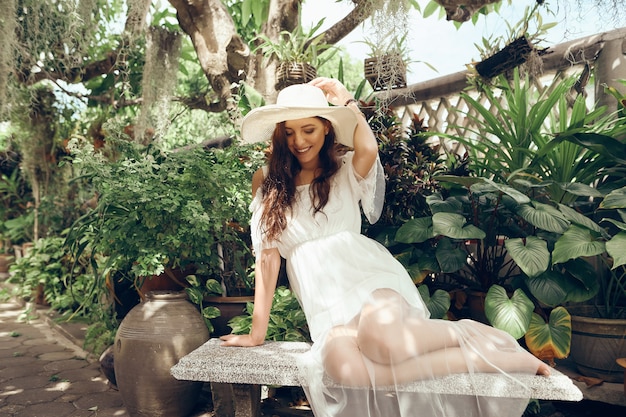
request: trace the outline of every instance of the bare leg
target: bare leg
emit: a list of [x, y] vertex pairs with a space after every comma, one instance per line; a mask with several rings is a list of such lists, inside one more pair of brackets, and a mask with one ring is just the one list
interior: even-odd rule
[[[521, 348], [515, 340], [506, 333], [481, 323], [468, 320], [458, 322], [424, 319], [394, 290], [376, 290], [371, 303], [365, 305], [360, 315], [349, 324], [332, 329], [326, 340], [324, 348], [324, 363], [327, 371], [333, 379], [349, 385], [369, 385], [369, 378], [375, 377], [378, 384], [401, 382], [470, 371], [483, 372], [494, 372], [499, 369], [511, 372], [536, 372], [543, 375], [551, 373], [549, 366]], [[462, 347], [458, 336], [464, 334]]]
[[458, 347], [459, 343], [452, 322], [430, 320], [417, 315], [404, 299], [395, 291], [388, 289], [381, 289], [372, 294], [372, 302], [364, 305], [358, 320], [358, 343], [365, 355], [373, 361], [385, 364], [400, 363], [412, 357], [445, 348]]
[[348, 386], [372, 386], [374, 381], [379, 386], [399, 384], [422, 379], [434, 378], [456, 373], [479, 372], [534, 372], [544, 375], [549, 375], [549, 367], [531, 354], [523, 350], [503, 352], [494, 343], [481, 341], [480, 349], [454, 347], [443, 349], [412, 357], [399, 364], [384, 364], [371, 361], [364, 356], [358, 344], [357, 329], [349, 326], [337, 326], [330, 331], [325, 342], [323, 354], [324, 367], [328, 375], [338, 383]]

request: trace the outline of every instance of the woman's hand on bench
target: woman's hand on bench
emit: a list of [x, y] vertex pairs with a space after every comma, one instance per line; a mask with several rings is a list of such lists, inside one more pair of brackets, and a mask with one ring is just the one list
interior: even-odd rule
[[224, 342], [220, 345], [225, 346], [230, 346], [251, 347], [261, 345], [265, 342], [262, 340], [259, 342], [253, 339], [250, 334], [239, 335], [233, 334], [228, 335], [224, 335], [219, 338]]

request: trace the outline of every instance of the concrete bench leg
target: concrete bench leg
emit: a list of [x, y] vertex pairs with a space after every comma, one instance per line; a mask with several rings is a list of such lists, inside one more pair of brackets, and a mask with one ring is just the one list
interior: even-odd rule
[[210, 383], [215, 415], [218, 417], [260, 417], [261, 389], [260, 385], [244, 384]]

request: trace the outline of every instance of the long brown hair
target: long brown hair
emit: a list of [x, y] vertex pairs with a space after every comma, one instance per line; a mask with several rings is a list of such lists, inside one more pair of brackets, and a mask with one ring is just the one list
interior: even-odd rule
[[[285, 121], [277, 124], [272, 136], [272, 142], [271, 151], [268, 158], [268, 173], [261, 186], [261, 190], [264, 197], [263, 204], [263, 211], [261, 217], [261, 227], [266, 233], [269, 240], [277, 240], [287, 225], [287, 212], [292, 209], [296, 193], [296, 176], [301, 170], [300, 163], [288, 148]], [[310, 196], [313, 202], [314, 214], [323, 210], [328, 201], [330, 190], [330, 180], [339, 169], [339, 164], [335, 147], [335, 133], [331, 123], [325, 119], [318, 117], [329, 128], [319, 154], [321, 173], [314, 178], [309, 189]]]

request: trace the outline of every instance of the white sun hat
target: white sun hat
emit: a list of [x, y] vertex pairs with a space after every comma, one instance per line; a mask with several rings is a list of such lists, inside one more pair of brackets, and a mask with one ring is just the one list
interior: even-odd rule
[[350, 109], [344, 106], [330, 106], [323, 92], [320, 88], [307, 84], [296, 84], [287, 87], [280, 91], [275, 104], [263, 106], [252, 110], [244, 117], [241, 127], [241, 135], [245, 143], [252, 143], [270, 140], [277, 123], [292, 120], [319, 116], [330, 121], [333, 125], [337, 142], [352, 147], [353, 143], [353, 137], [357, 122], [356, 114]]

